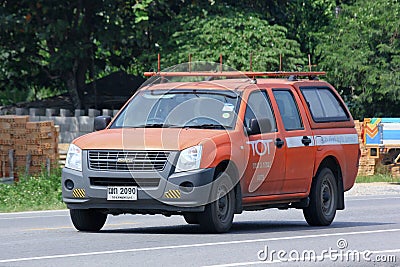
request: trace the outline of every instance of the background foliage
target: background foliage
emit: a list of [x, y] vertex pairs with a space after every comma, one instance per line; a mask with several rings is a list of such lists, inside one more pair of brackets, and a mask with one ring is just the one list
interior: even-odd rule
[[19, 1], [1, 0], [0, 8], [0, 104], [8, 104], [65, 92], [69, 93], [77, 107], [81, 107], [83, 89], [87, 83], [119, 70], [137, 75], [157, 67], [157, 52], [162, 54], [162, 68], [188, 61], [188, 53], [192, 54], [193, 60], [207, 60], [217, 62], [221, 52], [225, 64], [240, 70], [249, 70], [249, 54], [253, 54], [253, 70], [279, 70], [279, 54], [283, 55], [284, 70], [296, 70], [307, 62], [307, 54], [311, 55], [313, 63], [318, 63], [316, 69], [328, 71], [327, 80], [333, 84], [346, 100], [356, 118], [379, 116], [400, 116], [400, 105], [396, 105], [400, 97], [400, 13], [400, 2], [396, 0], [273, 0], [269, 1], [213, 0], [75, 0], [23, 0]]
[[329, 70], [328, 79], [333, 82], [341, 93], [346, 96], [354, 113], [360, 117], [369, 116], [381, 117], [386, 116], [400, 116], [400, 105], [398, 105], [400, 98], [400, 2], [395, 0], [390, 1], [361, 0], [351, 5], [343, 5], [339, 16], [333, 20], [329, 26], [325, 28], [327, 34], [322, 36], [323, 40], [318, 46], [318, 53], [321, 57], [320, 67]]
[[62, 201], [61, 189], [60, 185], [61, 181], [61, 168], [52, 169], [52, 172], [49, 176], [44, 170], [38, 177], [22, 177], [18, 183], [8, 184], [0, 183], [0, 212], [8, 212], [34, 210], [57, 209], [65, 208], [65, 205]]

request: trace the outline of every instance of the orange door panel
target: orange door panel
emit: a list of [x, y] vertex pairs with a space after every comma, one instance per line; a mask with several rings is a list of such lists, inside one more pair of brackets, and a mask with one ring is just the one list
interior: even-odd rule
[[284, 137], [285, 147], [285, 177], [282, 190], [283, 194], [294, 193], [307, 192], [311, 182], [313, 171], [315, 158], [316, 148], [314, 145], [314, 139], [304, 109], [299, 103], [301, 103], [296, 91], [290, 88], [277, 88], [273, 90], [274, 99], [276, 102], [280, 116], [275, 116], [280, 119], [281, 130]]
[[245, 171], [246, 180], [245, 181], [243, 195], [246, 196], [254, 196], [265, 195], [280, 194], [282, 190], [285, 173], [285, 148], [281, 147], [277, 148], [275, 144], [276, 137], [276, 133], [270, 133], [268, 134], [263, 134], [251, 136], [249, 138], [247, 150], [249, 148], [249, 161]]
[[260, 133], [248, 136], [245, 147], [248, 151], [249, 159], [245, 168], [244, 183], [242, 183], [242, 191], [244, 197], [251, 196], [259, 196], [277, 194], [281, 194], [285, 173], [285, 162], [284, 149], [280, 144], [278, 149], [276, 145], [276, 140], [280, 133], [276, 131], [276, 120], [271, 106], [271, 102], [265, 90], [253, 90], [248, 96], [246, 109], [243, 123], [247, 129], [251, 121], [254, 120], [268, 121], [267, 125], [264, 126]]

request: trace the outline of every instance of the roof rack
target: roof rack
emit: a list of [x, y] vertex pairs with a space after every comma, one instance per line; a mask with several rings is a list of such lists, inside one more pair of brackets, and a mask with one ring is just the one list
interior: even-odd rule
[[149, 77], [153, 76], [170, 77], [176, 76], [187, 77], [196, 77], [200, 76], [217, 77], [224, 77], [239, 78], [245, 76], [250, 78], [261, 77], [288, 77], [292, 76], [297, 77], [306, 77], [313, 78], [317, 76], [326, 75], [326, 72], [317, 71], [303, 72], [280, 72], [282, 71], [274, 72], [252, 72], [246, 71], [242, 72], [238, 71], [231, 71], [209, 72], [191, 72], [145, 72], [143, 76]]
[[311, 71], [312, 67], [317, 65], [311, 65], [311, 56], [308, 54], [309, 66], [310, 71], [306, 72], [290, 72], [282, 71], [282, 55], [280, 55], [280, 70], [275, 72], [252, 72], [252, 53], [250, 59], [250, 71], [223, 71], [222, 60], [222, 54], [220, 54], [220, 64], [219, 71], [213, 71], [215, 72], [207, 71], [191, 71], [191, 54], [189, 54], [189, 63], [187, 72], [162, 72], [160, 66], [161, 58], [159, 53], [158, 55], [158, 63], [157, 72], [145, 72], [144, 75], [146, 77], [158, 76], [163, 77], [174, 77], [178, 76], [183, 77], [197, 77], [201, 76], [210, 77], [223, 77], [238, 78], [246, 76], [254, 80], [258, 77], [288, 77], [289, 80], [297, 80], [298, 77], [307, 77], [311, 80], [316, 80], [317, 76], [326, 75], [326, 72], [318, 71]]

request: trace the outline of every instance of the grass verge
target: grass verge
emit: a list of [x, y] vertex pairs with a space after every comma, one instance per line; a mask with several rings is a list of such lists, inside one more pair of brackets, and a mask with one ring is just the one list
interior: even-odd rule
[[356, 183], [366, 183], [381, 182], [396, 183], [400, 183], [400, 178], [396, 177], [391, 176], [393, 175], [383, 174], [375, 174], [377, 175], [369, 176], [358, 176], [356, 180]]
[[61, 168], [53, 169], [50, 175], [43, 171], [40, 175], [33, 177], [22, 177], [19, 182], [11, 184], [0, 184], [0, 212], [13, 212], [37, 210], [60, 209], [66, 208], [65, 204], [62, 202], [61, 187]]

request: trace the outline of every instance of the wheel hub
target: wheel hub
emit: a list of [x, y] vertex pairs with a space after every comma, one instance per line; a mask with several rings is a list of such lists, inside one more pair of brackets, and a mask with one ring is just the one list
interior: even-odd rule
[[217, 204], [218, 206], [218, 217], [221, 219], [219, 220], [223, 220], [227, 217], [228, 211], [228, 196], [226, 192], [227, 191], [223, 189], [225, 188], [219, 188], [218, 191], [218, 196], [219, 196]]
[[332, 191], [332, 186], [329, 181], [324, 181], [323, 185], [321, 187], [321, 191], [322, 209], [325, 214], [329, 215], [332, 211], [333, 206]]

